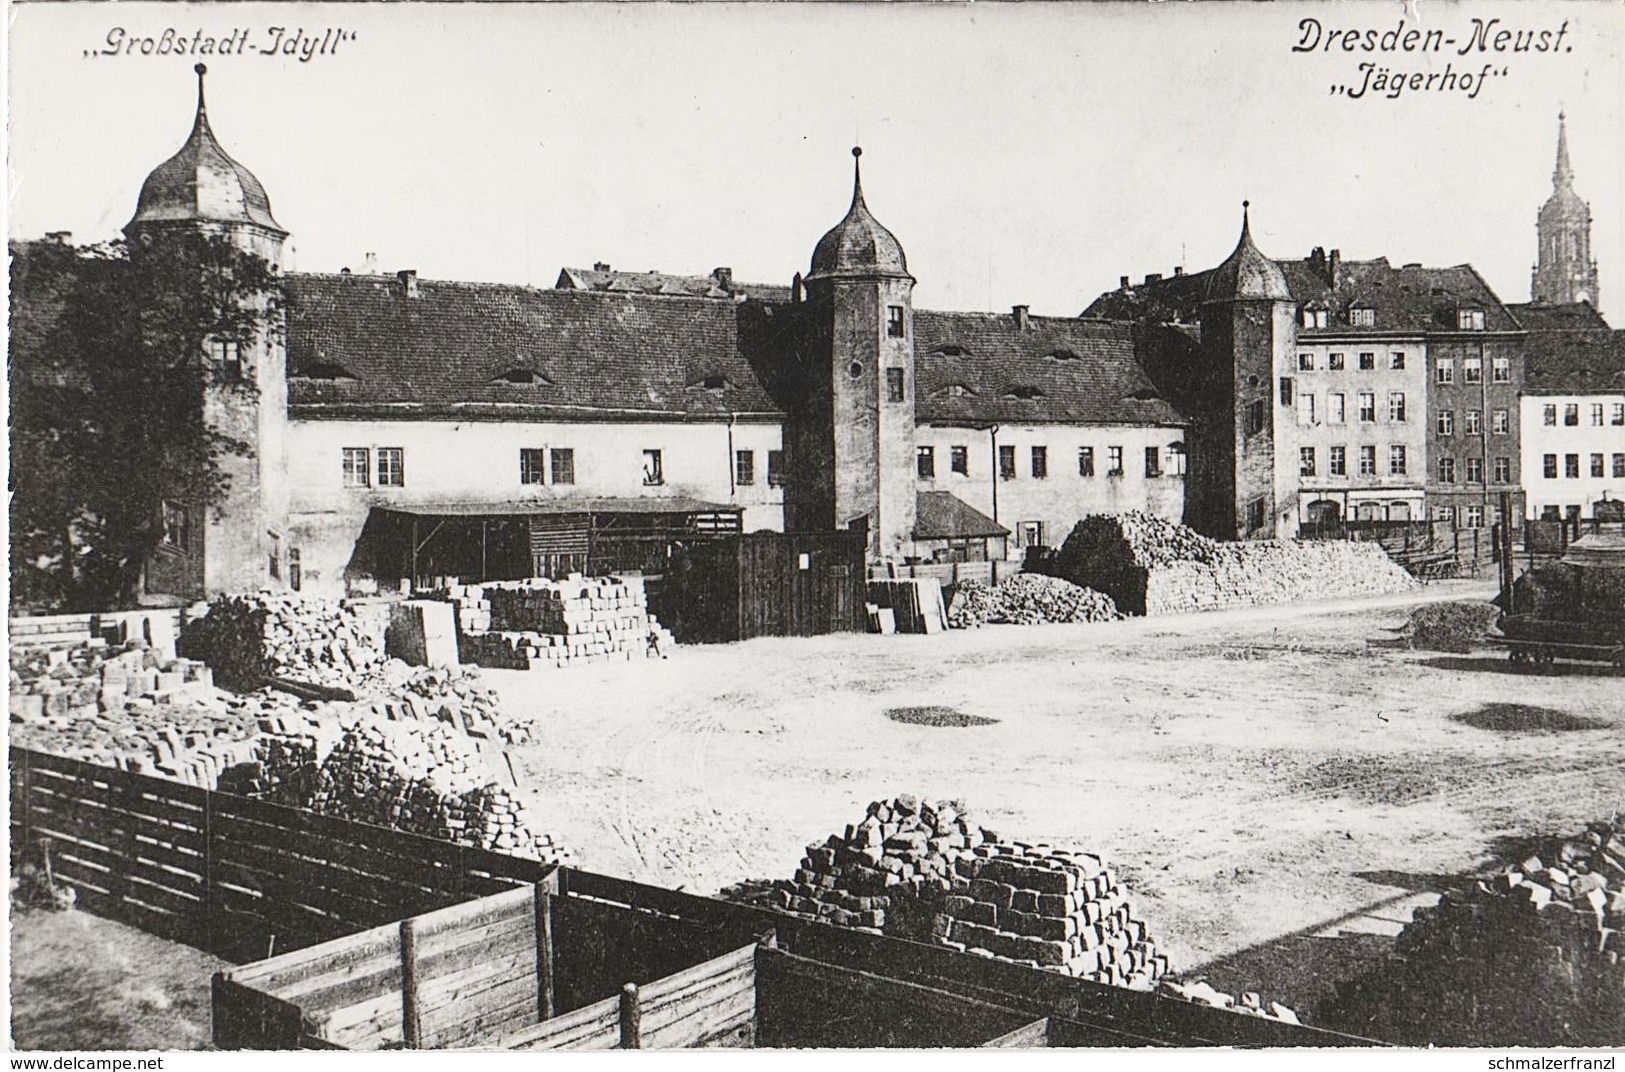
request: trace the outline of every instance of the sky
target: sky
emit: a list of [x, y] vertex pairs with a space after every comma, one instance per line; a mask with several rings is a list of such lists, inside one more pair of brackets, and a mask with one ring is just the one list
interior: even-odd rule
[[[197, 55], [142, 55], [139, 41], [239, 34], [247, 53], [205, 56], [210, 120], [224, 148], [263, 181], [301, 272], [359, 268], [370, 251], [385, 271], [413, 267], [425, 277], [551, 285], [563, 265], [701, 274], [726, 264], [740, 280], [786, 284], [850, 201], [852, 144], [862, 143], [866, 202], [906, 249], [919, 307], [1074, 315], [1121, 277], [1213, 267], [1235, 246], [1242, 199], [1251, 199], [1254, 238], [1271, 257], [1305, 257], [1313, 246], [1428, 265], [1475, 264], [1505, 301], [1527, 301], [1538, 208], [1550, 193], [1558, 110], [1566, 109], [1577, 190], [1591, 205], [1603, 311], [1625, 321], [1625, 5], [1614, 0], [1534, 5], [1373, 1], [1356, 3], [850, 4], [13, 4], [9, 9], [9, 234], [16, 239], [69, 230], [79, 242], [113, 238], [132, 214], [143, 177], [181, 145], [192, 123]], [[1413, 74], [1498, 71], [1477, 87], [1350, 95], [1367, 79], [1359, 64]], [[1458, 42], [1435, 53], [1343, 51], [1334, 31], [1398, 30], [1402, 23]], [[1563, 38], [1560, 51], [1457, 54], [1480, 19], [1495, 27]], [[275, 30], [350, 34], [326, 56], [264, 54]], [[1306, 22], [1319, 22], [1319, 48], [1296, 52]], [[130, 54], [106, 55], [110, 40], [138, 43]]]

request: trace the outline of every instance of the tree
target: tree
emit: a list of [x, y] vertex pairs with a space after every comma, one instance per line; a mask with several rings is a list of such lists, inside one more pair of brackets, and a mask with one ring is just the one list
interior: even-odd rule
[[12, 296], [11, 550], [13, 604], [80, 610], [133, 606], [139, 594], [143, 567], [164, 536], [164, 503], [182, 504], [198, 514], [218, 510], [231, 486], [226, 459], [252, 457], [256, 445], [221, 416], [254, 403], [254, 376], [230, 356], [255, 354], [282, 331], [280, 288], [272, 266], [220, 235], [184, 231], [159, 236], [133, 251], [123, 243], [80, 248], [48, 240], [13, 249]]

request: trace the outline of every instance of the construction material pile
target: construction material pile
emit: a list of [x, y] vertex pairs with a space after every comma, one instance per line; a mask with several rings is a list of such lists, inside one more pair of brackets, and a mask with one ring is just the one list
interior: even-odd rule
[[988, 623], [993, 611], [993, 589], [984, 582], [967, 578], [952, 585], [948, 591], [947, 612], [947, 622], [950, 627], [959, 629], [978, 628]]
[[[869, 617], [871, 631], [916, 634], [937, 634], [947, 629], [947, 609], [940, 581], [935, 577], [879, 578], [869, 580], [866, 586], [866, 607]], [[891, 629], [885, 625], [889, 619]]]
[[1376, 544], [1344, 541], [1257, 541], [1230, 543], [1212, 540], [1186, 527], [1143, 512], [1133, 511], [1118, 515], [1095, 515], [1081, 519], [1047, 568], [1068, 581], [1106, 593], [1124, 613], [1147, 615], [1407, 591], [1419, 584]]
[[[672, 636], [649, 611], [642, 577], [583, 578], [575, 575], [561, 582], [541, 578], [453, 587], [446, 593], [457, 605], [462, 660], [484, 666], [514, 669], [536, 669], [586, 663], [665, 657], [676, 646]], [[468, 628], [483, 622], [489, 626], [488, 632]]]
[[977, 627], [985, 623], [1008, 624], [1031, 624], [1109, 621], [1121, 617], [1110, 597], [1059, 578], [1033, 573], [1020, 573], [989, 589], [982, 581], [967, 579], [956, 586], [948, 610], [949, 624], [957, 628]]
[[1625, 814], [1618, 812], [1613, 819], [1594, 823], [1577, 838], [1541, 838], [1519, 849], [1520, 862], [1486, 880], [1471, 881], [1445, 892], [1436, 907], [1420, 908], [1396, 940], [1392, 962], [1340, 988], [1321, 1017], [1333, 1024], [1361, 1024], [1366, 1035], [1409, 1045], [1619, 1046], [1625, 1043]]
[[1494, 605], [1486, 602], [1455, 602], [1425, 605], [1414, 609], [1410, 614], [1405, 634], [1410, 647], [1417, 650], [1468, 653], [1481, 643], [1495, 624], [1499, 611]]
[[224, 686], [254, 690], [273, 678], [320, 687], [350, 689], [379, 670], [385, 661], [384, 623], [375, 616], [362, 614], [352, 602], [305, 597], [290, 594], [260, 594], [224, 597], [212, 603], [206, 615], [186, 628], [181, 640], [183, 652], [208, 663]]
[[979, 826], [960, 801], [923, 801], [909, 794], [870, 804], [863, 820], [809, 848], [793, 881], [776, 881], [769, 891], [750, 885], [724, 893], [768, 902], [781, 909], [864, 930], [927, 941], [984, 956], [1013, 961], [1113, 985], [1150, 989], [1168, 969], [1167, 957], [1158, 953], [1112, 870], [1095, 855], [1001, 840], [995, 832]]
[[167, 658], [138, 638], [115, 646], [98, 636], [64, 647], [11, 649], [9, 701], [12, 743], [91, 763], [212, 786], [219, 771], [251, 758], [258, 710], [214, 689], [210, 668], [191, 659]]
[[522, 721], [508, 717], [496, 692], [484, 684], [478, 666], [412, 667], [395, 659], [383, 664], [363, 686], [374, 690], [374, 696], [365, 703], [374, 714], [393, 720], [417, 718], [439, 720], [480, 741], [518, 745], [531, 743], [535, 736], [535, 717]]
[[260, 748], [255, 778], [239, 788], [262, 799], [465, 845], [546, 861], [565, 859], [566, 853], [547, 836], [532, 831], [522, 803], [512, 795], [513, 776], [502, 754], [482, 751], [454, 727], [436, 720], [414, 719], [394, 721], [368, 714], [352, 714], [335, 722], [330, 711], [324, 718], [278, 718]]

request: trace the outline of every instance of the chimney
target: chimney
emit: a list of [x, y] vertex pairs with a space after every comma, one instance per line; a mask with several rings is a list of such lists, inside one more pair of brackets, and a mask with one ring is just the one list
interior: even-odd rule
[[418, 277], [416, 269], [403, 269], [396, 273], [402, 286], [404, 297], [416, 299], [419, 295]]
[[67, 246], [72, 245], [72, 231], [54, 231], [46, 233], [44, 237], [48, 241], [58, 245]]
[[344, 266], [340, 272], [341, 276], [348, 278], [352, 274], [351, 270], [348, 266]]
[[1122, 275], [1120, 278], [1120, 290], [1128, 290], [1130, 287], [1130, 277], [1126, 275]]
[[1159, 273], [1148, 273], [1145, 277], [1145, 284], [1149, 285], [1160, 282], [1163, 276]]
[[733, 288], [733, 282], [732, 271], [730, 267], [718, 267], [713, 269], [712, 277], [716, 282], [718, 286], [724, 290], [731, 292]]
[[801, 303], [803, 300], [803, 277], [798, 271], [793, 278], [791, 286], [791, 300], [795, 303]]
[[1175, 278], [1181, 278], [1184, 274], [1184, 266], [1176, 266], [1174, 269], [1173, 274]]
[[593, 265], [593, 272], [609, 273], [611, 270], [611, 264], [601, 261], [596, 261]]
[[377, 256], [375, 252], [367, 252], [364, 256], [364, 272], [369, 275], [378, 275]]
[[1340, 249], [1332, 249], [1329, 254], [1328, 269], [1328, 277], [1331, 287], [1335, 289], [1340, 284], [1341, 254]]
[[1028, 329], [1028, 323], [1029, 305], [1012, 305], [1012, 316], [1017, 330], [1024, 331]]

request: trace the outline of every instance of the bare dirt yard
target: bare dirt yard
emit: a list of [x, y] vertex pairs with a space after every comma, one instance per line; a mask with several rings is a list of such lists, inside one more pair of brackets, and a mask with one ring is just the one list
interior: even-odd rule
[[1450, 655], [1378, 646], [1419, 602], [1491, 597], [1483, 582], [1445, 582], [1413, 595], [1085, 625], [999, 626], [932, 636], [844, 635], [683, 648], [668, 660], [550, 672], [487, 671], [513, 715], [541, 714], [539, 741], [513, 756], [537, 826], [562, 837], [591, 869], [708, 894], [739, 879], [791, 877], [805, 846], [860, 818], [867, 802], [905, 792], [966, 800], [984, 824], [1019, 840], [1075, 845], [1103, 854], [1127, 880], [1139, 911], [1179, 968], [1231, 990], [1254, 989], [1303, 1009], [1386, 947], [1413, 905], [1450, 878], [1486, 864], [1513, 839], [1544, 830], [1571, 832], [1625, 804], [1625, 678], [1611, 668], [1564, 665], [1550, 675], [1516, 674], [1501, 652]]

